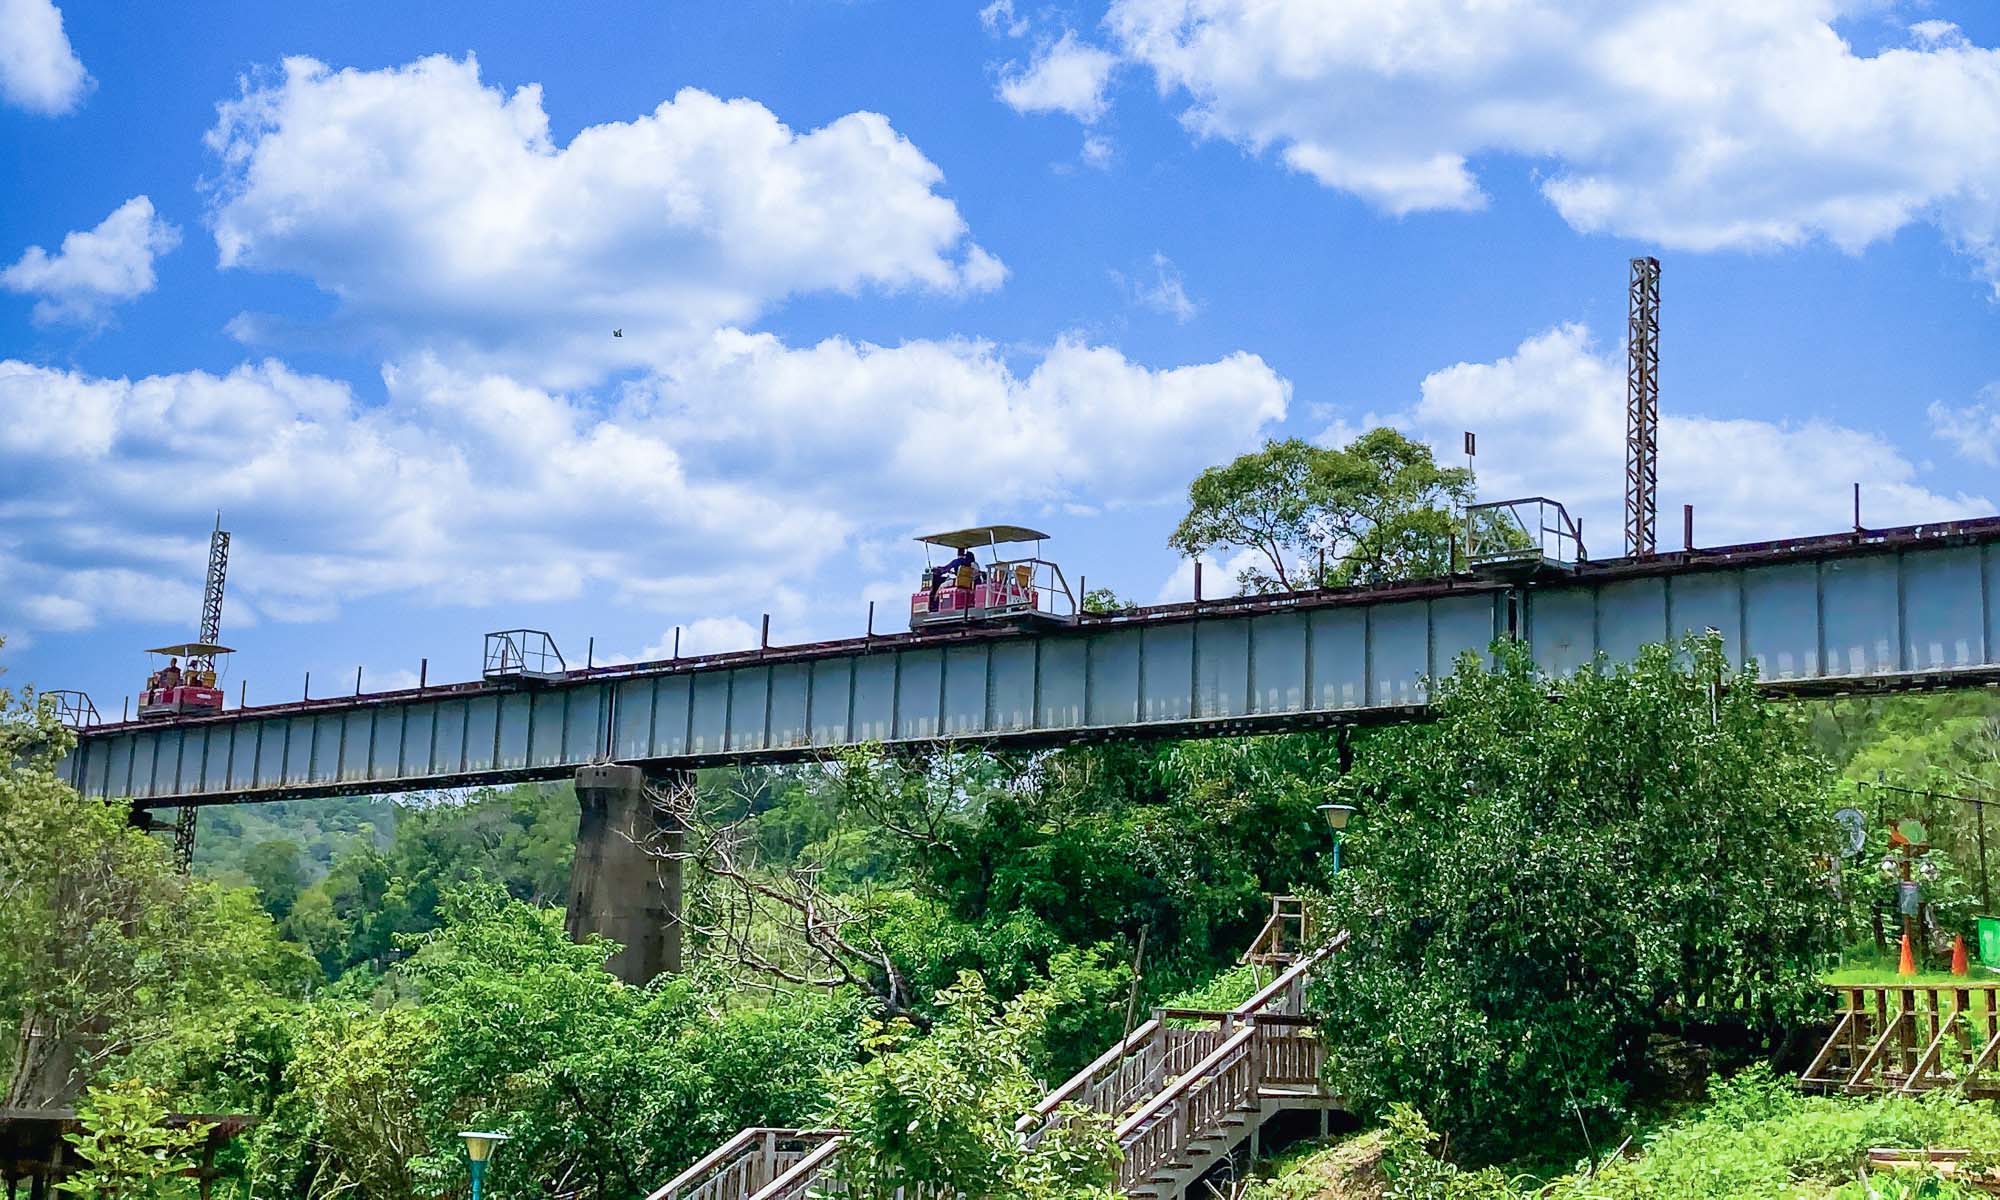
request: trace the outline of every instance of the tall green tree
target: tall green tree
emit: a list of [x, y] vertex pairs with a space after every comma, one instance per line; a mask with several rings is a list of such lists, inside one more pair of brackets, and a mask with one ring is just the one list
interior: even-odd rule
[[1831, 886], [1833, 773], [1808, 750], [1800, 722], [1757, 695], [1752, 677], [1730, 672], [1719, 638], [1646, 648], [1630, 667], [1601, 662], [1557, 681], [1538, 672], [1523, 644], [1497, 643], [1490, 672], [1468, 655], [1436, 689], [1432, 721], [1380, 731], [1364, 743], [1342, 791], [1362, 811], [1348, 832], [1346, 865], [1333, 886], [1331, 916], [1352, 934], [1325, 992], [1330, 1067], [1336, 1087], [1369, 1107], [1412, 1102], [1465, 1152], [1519, 1147], [1620, 1113], [1654, 1036], [1721, 1020], [1769, 1034], [1802, 1013], [1815, 995], [1814, 960], [1835, 946], [1839, 906]]
[[1340, 448], [1321, 447], [1298, 438], [1268, 441], [1264, 447], [1202, 472], [1189, 486], [1188, 509], [1168, 543], [1191, 558], [1215, 549], [1251, 550], [1261, 561], [1240, 571], [1238, 581], [1247, 592], [1264, 593], [1353, 584], [1372, 584], [1444, 574], [1449, 568], [1454, 515], [1473, 495], [1473, 477], [1469, 469], [1439, 466], [1429, 447], [1388, 428], [1376, 428]]
[[46, 1107], [67, 1104], [96, 1072], [140, 1042], [162, 1035], [176, 1013], [233, 992], [239, 995], [302, 987], [309, 964], [277, 941], [272, 923], [248, 895], [181, 878], [174, 869], [167, 846], [130, 825], [123, 807], [84, 799], [58, 776], [57, 767], [74, 738], [31, 692], [19, 698], [0, 688], [0, 1020], [13, 1030], [0, 1049], [9, 1071], [5, 1102], [8, 1107]]

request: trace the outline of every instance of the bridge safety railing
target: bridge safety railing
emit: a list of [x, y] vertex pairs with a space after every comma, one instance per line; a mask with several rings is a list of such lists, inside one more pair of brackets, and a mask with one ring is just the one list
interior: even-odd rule
[[[1037, 558], [1018, 558], [994, 562], [987, 570], [989, 580], [1008, 582], [1008, 596], [1020, 597], [1010, 606], [1022, 612], [1031, 612], [1051, 617], [1072, 618], [1079, 612], [1079, 603], [1057, 563]], [[989, 607], [988, 613], [996, 612], [994, 607]]]
[[1586, 558], [1580, 527], [1560, 503], [1540, 495], [1467, 506], [1465, 517], [1465, 554], [1467, 566], [1475, 570], [1514, 566], [1572, 568]]

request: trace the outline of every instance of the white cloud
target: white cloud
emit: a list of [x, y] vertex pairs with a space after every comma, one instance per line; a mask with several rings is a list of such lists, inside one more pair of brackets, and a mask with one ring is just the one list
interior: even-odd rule
[[[1559, 501], [1584, 522], [1585, 543], [1597, 558], [1622, 553], [1625, 364], [1622, 348], [1598, 349], [1586, 327], [1572, 323], [1529, 337], [1511, 355], [1489, 363], [1459, 363], [1425, 377], [1418, 406], [1399, 421], [1432, 443], [1448, 461], [1459, 461], [1463, 429], [1478, 434], [1477, 468], [1481, 498], [1489, 501], [1541, 493]], [[1922, 484], [1917, 467], [1894, 446], [1876, 434], [1818, 421], [1795, 424], [1691, 415], [1664, 401], [1660, 434], [1660, 548], [1679, 547], [1679, 505], [1695, 503], [1697, 543], [1710, 545], [1839, 531], [1852, 522], [1850, 483], [1862, 483], [1865, 523], [1883, 526], [1980, 515], [1994, 510], [1987, 496], [1936, 493]]]
[[32, 313], [37, 324], [65, 321], [99, 323], [112, 306], [150, 292], [155, 285], [154, 259], [174, 249], [180, 242], [180, 230], [158, 217], [149, 198], [142, 195], [128, 199], [92, 230], [67, 233], [57, 254], [51, 255], [40, 246], [32, 246], [13, 265], [0, 272], [0, 288], [39, 297]]
[[[506, 93], [481, 81], [477, 61], [432, 57], [393, 70], [335, 70], [308, 58], [286, 59], [281, 78], [246, 82], [242, 98], [223, 104], [207, 140], [222, 164], [214, 189], [213, 223], [222, 266], [298, 272], [340, 300], [338, 323], [374, 337], [400, 355], [416, 348], [560, 387], [587, 382], [608, 369], [659, 365], [716, 327], [749, 322], [790, 296], [808, 292], [911, 288], [949, 295], [997, 287], [1006, 268], [972, 241], [954, 203], [937, 192], [943, 172], [877, 113], [853, 112], [811, 132], [794, 132], [761, 104], [684, 89], [646, 116], [588, 127], [558, 146], [535, 84]], [[235, 324], [240, 337], [281, 337], [283, 323], [251, 316]]]
[[631, 661], [651, 661], [671, 658], [677, 653], [684, 658], [757, 648], [759, 629], [743, 619], [731, 617], [702, 617], [676, 629], [665, 631], [659, 640], [640, 651]]
[[981, 24], [989, 35], [1003, 35], [1016, 38], [1024, 36], [1029, 28], [1029, 22], [1016, 16], [1012, 0], [993, 0], [978, 12]]
[[1933, 223], [2000, 285], [2000, 51], [1975, 46], [1939, 21], [1913, 26], [1910, 43], [1859, 56], [1834, 28], [1841, 17], [1873, 5], [1859, 0], [1515, 0], [1358, 0], [1333, 5], [1306, 0], [1114, 0], [1106, 22], [1125, 56], [1150, 68], [1163, 94], [1189, 97], [1183, 121], [1195, 133], [1277, 151], [1288, 165], [1394, 213], [1479, 208], [1486, 200], [1473, 166], [1506, 155], [1532, 163], [1544, 195], [1576, 230], [1638, 237], [1693, 250], [1790, 246], [1819, 238], [1853, 251], [1916, 221]]
[[1019, 113], [1061, 112], [1088, 124], [1102, 117], [1108, 106], [1105, 90], [1117, 58], [1106, 50], [1080, 42], [1073, 31], [1066, 30], [1056, 42], [1040, 49], [1026, 68], [1010, 64], [1001, 77], [998, 92], [1001, 99]]
[[27, 111], [56, 116], [73, 110], [92, 83], [64, 32], [62, 14], [50, 0], [0, 0], [0, 98]]
[[1991, 384], [1981, 390], [1974, 403], [1964, 407], [1951, 407], [1935, 401], [1927, 409], [1933, 435], [1951, 444], [1956, 452], [1964, 458], [1990, 466], [2000, 466], [2000, 384]]
[[1182, 275], [1177, 266], [1165, 255], [1156, 251], [1150, 261], [1153, 278], [1129, 277], [1115, 270], [1111, 272], [1112, 277], [1127, 294], [1132, 303], [1172, 317], [1179, 323], [1185, 323], [1199, 311], [1199, 304], [1188, 296]]
[[[233, 530], [232, 619], [323, 620], [357, 599], [388, 595], [419, 604], [535, 604], [584, 596], [675, 614], [732, 613], [753, 595], [791, 630], [824, 616], [825, 571], [844, 572], [848, 553], [932, 519], [974, 518], [981, 508], [1017, 517], [1079, 497], [1097, 503], [1145, 502], [1171, 493], [1216, 453], [1246, 448], [1284, 414], [1289, 387], [1253, 355], [1158, 371], [1133, 364], [1113, 349], [1060, 341], [1021, 375], [984, 342], [920, 342], [884, 348], [837, 339], [793, 349], [772, 336], [722, 330], [659, 374], [603, 398], [555, 393], [419, 355], [384, 369], [385, 403], [364, 404], [347, 385], [266, 362], [217, 376], [196, 372], [124, 381], [11, 361], [0, 362], [0, 474], [22, 500], [0, 500], [0, 629], [85, 628], [110, 618], [179, 622], [192, 617], [207, 521], [218, 506]], [[940, 495], [965, 511], [939, 513]]]
[[981, 507], [1043, 505], [1079, 498], [1101, 503], [1140, 503], [1172, 493], [1224, 448], [1245, 449], [1286, 412], [1290, 387], [1258, 357], [1240, 352], [1213, 363], [1159, 370], [1136, 365], [1114, 349], [1062, 339], [1025, 375], [1017, 374], [989, 343], [919, 341], [886, 348], [836, 338], [795, 350], [768, 335], [723, 331], [676, 369], [630, 389], [635, 404], [658, 419], [690, 460], [729, 477], [764, 473], [862, 523], [907, 521], [948, 493], [974, 517]]
[[1086, 133], [1083, 139], [1080, 156], [1085, 165], [1100, 169], [1108, 168], [1115, 157], [1115, 147], [1109, 139], [1097, 133]]
[[[1222, 558], [1207, 554], [1199, 558], [1202, 568], [1201, 593], [1204, 600], [1232, 597], [1241, 593], [1240, 575], [1252, 569], [1268, 573], [1271, 569], [1268, 559], [1258, 551], [1245, 549], [1236, 551]], [[1168, 575], [1152, 598], [1141, 603], [1159, 605], [1191, 602], [1195, 597], [1195, 559], [1182, 558]]]

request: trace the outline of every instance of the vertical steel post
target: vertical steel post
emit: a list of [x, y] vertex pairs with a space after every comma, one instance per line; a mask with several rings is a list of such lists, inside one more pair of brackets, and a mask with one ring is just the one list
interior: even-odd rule
[[1657, 480], [1660, 261], [1655, 257], [1630, 259], [1628, 323], [1627, 455], [1625, 476], [1625, 537], [1628, 555], [1647, 556], [1655, 552]]
[[1202, 562], [1198, 557], [1194, 564], [1194, 600], [1198, 605], [1202, 600]]
[[1694, 505], [1685, 503], [1683, 507], [1684, 539], [1684, 551], [1690, 551], [1694, 550]]
[[177, 870], [184, 875], [190, 874], [196, 838], [196, 830], [198, 810], [192, 806], [181, 806], [177, 812], [174, 834], [174, 859]]

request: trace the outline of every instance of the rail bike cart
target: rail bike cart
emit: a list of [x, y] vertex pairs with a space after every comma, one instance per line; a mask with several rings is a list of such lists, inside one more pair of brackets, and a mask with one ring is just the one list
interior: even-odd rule
[[[910, 629], [919, 630], [956, 625], [1044, 622], [1067, 623], [1076, 620], [1077, 602], [1058, 565], [1041, 557], [1040, 544], [1048, 535], [1016, 525], [991, 525], [939, 533], [918, 538], [926, 547], [927, 566], [911, 599]], [[1010, 549], [1032, 543], [1033, 551]]]
[[154, 666], [139, 699], [137, 714], [142, 719], [170, 718], [182, 715], [218, 712], [223, 708], [224, 696], [218, 685], [217, 658], [233, 652], [230, 648], [209, 642], [188, 642], [147, 650], [154, 659]]

